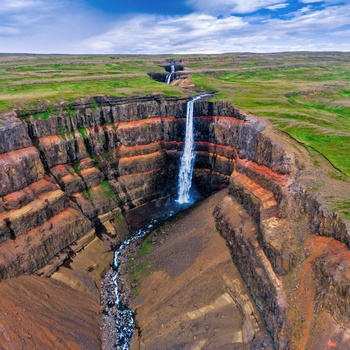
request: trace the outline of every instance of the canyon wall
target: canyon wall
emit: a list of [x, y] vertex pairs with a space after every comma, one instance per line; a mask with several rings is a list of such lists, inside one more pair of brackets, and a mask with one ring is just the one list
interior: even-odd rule
[[[122, 214], [176, 193], [178, 164], [183, 145], [187, 100], [160, 96], [123, 98], [99, 97], [78, 101], [73, 104], [61, 104], [53, 111], [10, 112], [0, 115], [0, 280], [35, 272], [81, 237], [99, 235], [120, 239], [128, 233], [120, 219]], [[310, 329], [317, 320], [317, 311], [326, 310], [339, 322], [348, 325], [350, 312], [349, 270], [349, 225], [342, 217], [326, 208], [317, 195], [308, 189], [306, 180], [312, 172], [307, 153], [293, 144], [285, 136], [276, 134], [268, 123], [240, 110], [225, 102], [209, 102], [204, 100], [196, 102], [194, 111], [195, 147], [196, 156], [193, 182], [204, 196], [229, 185], [229, 194], [215, 211], [216, 224], [231, 250], [232, 257], [249, 288], [275, 342], [276, 349], [300, 348], [309, 342], [308, 335], [301, 328]], [[293, 302], [295, 295], [303, 296], [308, 306], [304, 308], [302, 303]], [[127, 224], [134, 225], [131, 218]]]
[[[1, 141], [0, 156], [0, 244], [0, 278], [2, 279], [35, 272], [61, 251], [81, 237], [97, 229], [97, 233], [105, 232], [114, 237], [118, 234], [118, 218], [121, 213], [163, 197], [177, 194], [177, 163], [183, 145], [187, 99], [157, 97], [119, 99], [97, 98], [79, 102], [68, 106], [58, 106], [56, 111], [51, 112], [36, 110], [27, 113], [13, 112], [1, 115], [0, 134]], [[228, 178], [233, 169], [232, 155], [226, 156], [204, 144], [197, 160], [197, 173], [198, 183], [211, 182], [211, 189], [219, 188]], [[203, 128], [209, 129], [211, 118], [201, 122]], [[231, 111], [223, 105], [223, 114]], [[209, 180], [211, 173], [214, 180]]]

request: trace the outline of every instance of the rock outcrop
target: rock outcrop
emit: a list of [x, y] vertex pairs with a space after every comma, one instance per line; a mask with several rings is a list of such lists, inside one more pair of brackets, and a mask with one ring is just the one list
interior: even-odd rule
[[[129, 233], [120, 219], [121, 215], [176, 193], [178, 162], [183, 146], [187, 100], [160, 96], [148, 96], [121, 99], [98, 97], [58, 106], [55, 113], [37, 109], [26, 113], [15, 112], [2, 114], [0, 118], [0, 280], [35, 272], [81, 237], [96, 235], [119, 239]], [[277, 135], [268, 123], [240, 110], [225, 102], [210, 102], [203, 100], [195, 104], [195, 138], [196, 156], [193, 182], [204, 196], [229, 185], [229, 194], [215, 211], [217, 227], [226, 240], [234, 260], [250, 290], [270, 332], [273, 336], [277, 349], [302, 348], [312, 341], [307, 332], [301, 329], [300, 324], [317, 324], [319, 310], [324, 310], [341, 323], [350, 324], [349, 283], [349, 225], [341, 216], [326, 208], [322, 201], [322, 191], [314, 193], [307, 185], [312, 173], [306, 152], [282, 135]], [[302, 308], [293, 303], [297, 284], [292, 281], [294, 277], [302, 285], [313, 290], [307, 297], [312, 309]], [[325, 248], [323, 252], [317, 249], [319, 235]], [[300, 271], [312, 267], [303, 275]]]

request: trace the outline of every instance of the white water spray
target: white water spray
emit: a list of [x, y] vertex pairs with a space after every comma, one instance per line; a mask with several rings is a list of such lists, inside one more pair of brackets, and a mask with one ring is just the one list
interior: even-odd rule
[[175, 73], [175, 65], [171, 65], [171, 73], [167, 74], [166, 77], [166, 84], [170, 84], [171, 80], [172, 74]]
[[195, 97], [187, 103], [186, 123], [185, 142], [184, 151], [181, 160], [179, 174], [178, 196], [177, 200], [179, 204], [190, 203], [190, 191], [192, 183], [192, 179], [194, 160], [195, 156], [194, 151], [194, 144], [193, 121], [193, 114], [194, 102], [198, 100], [207, 95], [208, 94], [204, 94]]

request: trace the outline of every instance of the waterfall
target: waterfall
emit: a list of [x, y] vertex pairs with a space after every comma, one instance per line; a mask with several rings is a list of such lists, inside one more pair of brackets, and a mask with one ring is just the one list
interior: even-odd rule
[[171, 65], [171, 73], [167, 74], [166, 77], [166, 84], [170, 84], [171, 80], [172, 74], [175, 73], [175, 65]]
[[185, 142], [184, 151], [181, 160], [179, 174], [178, 196], [177, 200], [179, 204], [189, 203], [191, 198], [190, 197], [190, 191], [192, 183], [192, 179], [194, 160], [195, 157], [194, 152], [194, 144], [193, 121], [193, 114], [194, 102], [198, 100], [207, 95], [208, 94], [204, 94], [195, 97], [187, 103], [186, 124]]

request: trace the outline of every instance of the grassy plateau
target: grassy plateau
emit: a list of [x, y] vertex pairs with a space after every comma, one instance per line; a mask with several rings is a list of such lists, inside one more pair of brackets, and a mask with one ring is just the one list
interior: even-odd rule
[[[182, 96], [202, 91], [215, 91], [214, 100], [226, 100], [238, 107], [268, 119], [279, 130], [286, 133], [306, 147], [311, 155], [316, 154], [322, 157], [334, 167], [335, 171], [331, 176], [348, 181], [350, 173], [350, 53], [330, 52], [318, 52], [312, 53], [300, 52], [298, 53], [252, 54], [248, 53], [216, 55], [167, 55], [149, 56], [107, 55], [97, 56], [81, 55], [77, 56], [55, 55], [0, 55], [0, 111], [16, 108], [23, 110], [46, 106], [48, 111], [36, 116], [45, 119], [50, 115], [50, 108], [57, 102], [62, 101], [71, 102], [81, 97], [98, 95], [127, 96], [159, 93], [174, 96]], [[147, 73], [165, 73], [164, 66], [174, 59], [184, 66], [184, 73], [188, 74], [187, 80], [196, 85], [190, 90], [175, 83], [169, 85], [151, 79]], [[350, 202], [336, 203], [336, 208], [350, 218]]]

